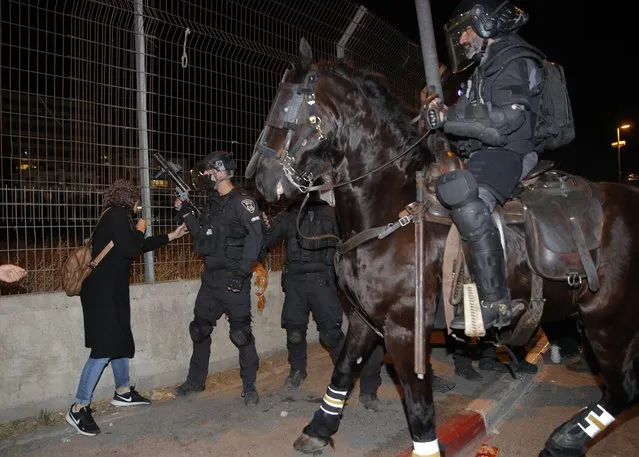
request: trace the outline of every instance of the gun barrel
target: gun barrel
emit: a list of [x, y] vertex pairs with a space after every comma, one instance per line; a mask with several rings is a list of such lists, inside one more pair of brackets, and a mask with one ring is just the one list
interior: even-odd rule
[[[168, 161], [159, 153], [154, 153], [154, 157], [160, 165], [160, 171], [156, 174], [154, 179], [157, 179], [161, 176], [166, 174], [173, 181], [176, 186], [176, 193], [181, 200], [186, 201], [190, 201], [189, 192], [193, 189], [176, 174], [181, 171], [181, 167]], [[198, 218], [200, 215], [200, 211], [194, 204], [190, 205]]]

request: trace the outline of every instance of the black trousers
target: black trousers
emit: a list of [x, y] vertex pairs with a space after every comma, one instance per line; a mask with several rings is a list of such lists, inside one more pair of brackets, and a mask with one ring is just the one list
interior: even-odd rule
[[[311, 273], [293, 273], [289, 270], [286, 274], [284, 281], [285, 299], [282, 311], [282, 327], [286, 329], [300, 329], [305, 332], [308, 326], [311, 314], [316, 324], [321, 340], [330, 339], [325, 337], [326, 334], [334, 334], [341, 331], [343, 320], [343, 313], [334, 280], [327, 272]], [[381, 370], [385, 352], [381, 343], [363, 363], [359, 372], [360, 384], [360, 393], [375, 394], [381, 384]], [[306, 371], [307, 363], [307, 341], [304, 339], [295, 345], [287, 341], [288, 359], [293, 370]], [[327, 347], [333, 361], [337, 360], [344, 341], [343, 337]]]
[[[331, 332], [335, 334], [341, 331], [343, 315], [334, 281], [327, 272], [307, 273], [294, 273], [289, 270], [286, 274], [284, 281], [285, 298], [282, 310], [281, 321], [282, 327], [288, 330], [298, 329], [306, 333], [311, 314], [321, 336], [326, 335]], [[287, 346], [291, 368], [295, 370], [305, 371], [307, 364], [307, 342], [305, 338], [298, 343], [292, 344], [287, 341]], [[333, 357], [338, 349], [341, 340], [337, 338], [332, 346], [327, 348]]]
[[473, 176], [479, 185], [489, 189], [496, 199], [502, 204], [509, 198], [520, 180], [522, 171], [522, 157], [515, 152], [503, 149], [495, 148], [480, 150], [473, 153], [467, 163], [467, 168]]
[[[205, 271], [202, 275], [202, 283], [196, 299], [194, 311], [194, 320], [198, 325], [209, 326], [213, 329], [220, 318], [224, 313], [229, 321], [230, 333], [247, 328], [250, 330], [251, 318], [250, 279], [245, 282], [242, 289], [239, 293], [234, 293], [227, 290], [228, 275], [220, 272], [216, 277], [213, 273]], [[202, 341], [193, 344], [193, 351], [190, 362], [187, 380], [192, 383], [204, 385], [207, 376], [211, 351], [211, 339], [210, 335]], [[245, 388], [254, 386], [259, 365], [259, 358], [257, 353], [254, 339], [251, 335], [251, 343], [239, 347], [239, 354], [240, 374]]]
[[372, 352], [368, 358], [364, 361], [359, 375], [360, 383], [360, 395], [365, 394], [376, 394], [382, 382], [381, 377], [381, 367], [383, 366], [385, 351], [384, 345], [380, 343]]

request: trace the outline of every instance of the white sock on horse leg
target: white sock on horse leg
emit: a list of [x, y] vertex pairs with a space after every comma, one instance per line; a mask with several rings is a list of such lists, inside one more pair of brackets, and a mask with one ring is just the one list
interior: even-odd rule
[[435, 440], [427, 442], [413, 442], [413, 448], [412, 457], [439, 457], [441, 456], [437, 438]]

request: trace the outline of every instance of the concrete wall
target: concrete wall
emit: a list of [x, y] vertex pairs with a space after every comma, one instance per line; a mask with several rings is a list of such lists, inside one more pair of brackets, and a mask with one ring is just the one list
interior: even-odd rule
[[[14, 296], [0, 297], [0, 416], [0, 422], [31, 416], [43, 409], [51, 411], [65, 409], [73, 402], [81, 371], [90, 351], [84, 347], [83, 322], [80, 297], [67, 297], [63, 292]], [[167, 282], [130, 286], [133, 334], [136, 344], [136, 355], [131, 361], [131, 381], [141, 391], [177, 383], [185, 380], [191, 351], [191, 344], [188, 329], [200, 280]], [[280, 316], [283, 299], [280, 283], [280, 271], [269, 274], [269, 285], [266, 291], [266, 307], [262, 313], [256, 310], [257, 299], [253, 292], [253, 329], [259, 354], [265, 356], [285, 349], [285, 334], [280, 325]], [[238, 366], [238, 351], [228, 339], [228, 322], [222, 317], [213, 335], [213, 340], [210, 372]], [[94, 395], [95, 400], [111, 397], [114, 389], [112, 374], [109, 366], [103, 374]], [[317, 341], [318, 336], [313, 326], [309, 326], [309, 341]]]

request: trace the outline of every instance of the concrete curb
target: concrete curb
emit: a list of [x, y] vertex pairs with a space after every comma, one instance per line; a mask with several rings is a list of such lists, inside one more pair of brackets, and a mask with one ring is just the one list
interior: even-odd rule
[[[474, 400], [462, 411], [450, 417], [438, 427], [437, 432], [440, 448], [446, 457], [455, 457], [468, 445], [477, 439], [487, 435], [503, 418], [512, 408], [519, 399], [532, 388], [543, 367], [543, 354], [550, 346], [544, 335], [530, 351], [527, 356], [527, 361], [539, 364], [539, 372], [535, 375], [520, 375], [516, 380], [508, 373], [503, 375], [487, 389], [482, 397]], [[412, 447], [409, 447], [394, 457], [412, 457]], [[498, 400], [488, 400], [496, 397]]]

